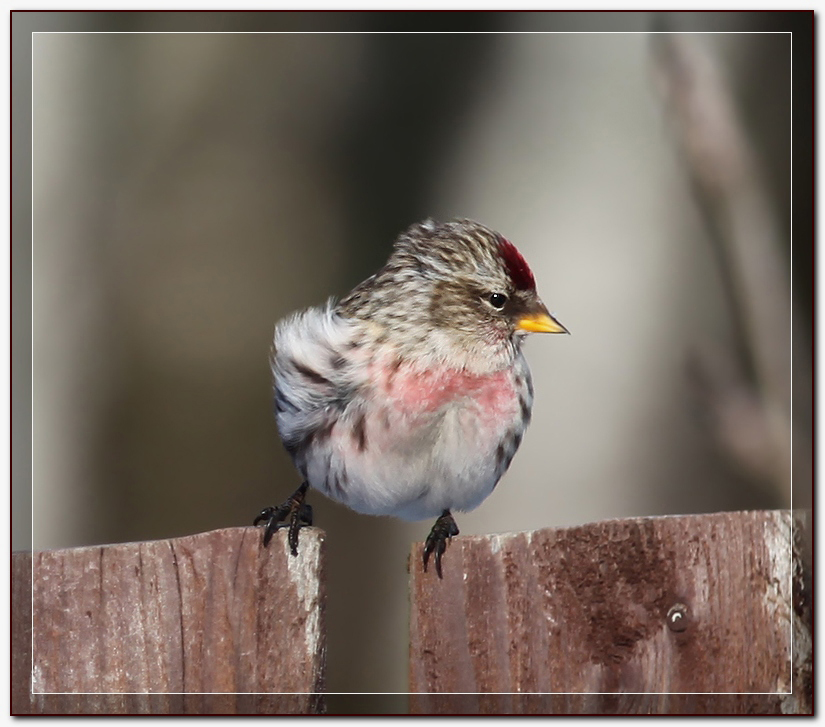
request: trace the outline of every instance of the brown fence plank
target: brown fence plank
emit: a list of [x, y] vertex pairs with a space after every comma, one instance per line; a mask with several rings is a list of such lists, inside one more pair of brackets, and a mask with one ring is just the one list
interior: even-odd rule
[[[539, 713], [808, 712], [811, 704], [809, 614], [793, 590], [802, 583], [799, 554], [793, 546], [791, 514], [786, 511], [730, 513], [607, 521], [580, 527], [500, 535], [455, 538], [444, 557], [444, 581], [420, 569], [420, 543], [411, 553], [411, 631], [410, 676], [411, 710], [415, 713]], [[796, 655], [791, 664], [792, 632], [796, 632]]]
[[168, 540], [13, 554], [13, 713], [298, 713], [323, 711], [325, 636], [323, 569], [324, 533], [316, 529], [302, 529], [299, 556], [289, 555], [283, 530], [265, 550], [258, 528], [233, 528]]

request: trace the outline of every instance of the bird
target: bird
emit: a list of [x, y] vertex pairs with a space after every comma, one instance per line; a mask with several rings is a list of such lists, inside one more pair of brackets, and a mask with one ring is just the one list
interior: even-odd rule
[[361, 514], [395, 516], [409, 521], [437, 518], [424, 544], [422, 559], [425, 573], [432, 554], [439, 579], [448, 540], [459, 533], [452, 511], [470, 512], [486, 500], [508, 468], [530, 422], [534, 396], [531, 373], [521, 347], [528, 333], [569, 333], [540, 300], [533, 272], [515, 245], [499, 233], [467, 218], [440, 222], [428, 218], [399, 233], [386, 264], [341, 299], [293, 313], [276, 324], [271, 357], [275, 416], [281, 441], [304, 481], [282, 505], [264, 508], [253, 522], [264, 526], [263, 545], [267, 546], [277, 528], [288, 527], [288, 546], [297, 556], [299, 528], [312, 524], [312, 507], [304, 501], [310, 487]]

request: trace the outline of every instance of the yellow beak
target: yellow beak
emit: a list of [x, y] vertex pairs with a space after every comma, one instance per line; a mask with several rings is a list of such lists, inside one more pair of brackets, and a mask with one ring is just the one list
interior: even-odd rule
[[548, 313], [544, 312], [537, 312], [523, 316], [516, 325], [516, 329], [528, 332], [547, 333], [570, 333], [567, 329], [552, 316]]

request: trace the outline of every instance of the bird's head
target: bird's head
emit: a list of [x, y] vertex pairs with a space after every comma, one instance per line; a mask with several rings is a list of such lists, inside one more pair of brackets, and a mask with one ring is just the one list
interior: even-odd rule
[[412, 351], [437, 351], [442, 358], [476, 357], [474, 368], [483, 368], [480, 361], [487, 360], [492, 367], [502, 365], [502, 359], [515, 357], [523, 336], [531, 332], [562, 333], [567, 331], [548, 311], [538, 295], [534, 276], [526, 261], [514, 245], [498, 233], [470, 220], [456, 220], [444, 223], [427, 220], [413, 225], [400, 235], [384, 268], [355, 289], [341, 304], [346, 313], [372, 321], [400, 339]]

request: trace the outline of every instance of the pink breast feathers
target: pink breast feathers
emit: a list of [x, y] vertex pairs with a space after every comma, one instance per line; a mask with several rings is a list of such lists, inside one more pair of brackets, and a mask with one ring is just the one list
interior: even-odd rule
[[410, 413], [431, 413], [451, 404], [464, 400], [492, 418], [507, 416], [518, 406], [518, 395], [515, 389], [511, 372], [505, 370], [486, 375], [478, 375], [462, 370], [446, 369], [441, 371], [421, 370], [404, 366], [397, 366], [387, 374], [383, 382], [386, 395], [395, 402], [395, 406]]

